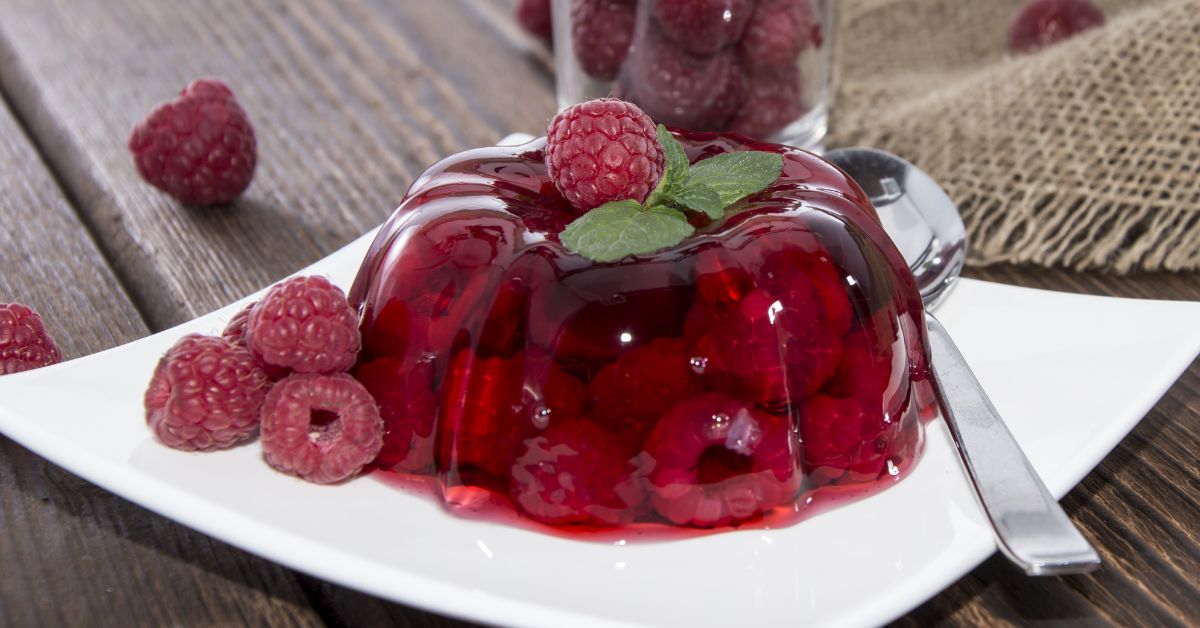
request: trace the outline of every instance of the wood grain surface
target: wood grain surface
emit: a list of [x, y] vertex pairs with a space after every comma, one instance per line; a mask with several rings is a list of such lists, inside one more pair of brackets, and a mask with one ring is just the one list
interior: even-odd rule
[[[64, 471], [0, 435], [0, 626], [46, 626], [118, 623], [134, 616], [145, 625], [194, 624], [255, 624], [289, 626], [320, 625], [320, 617], [309, 603], [294, 573], [171, 522]], [[145, 336], [148, 328], [34, 148], [0, 99], [0, 302], [21, 301], [39, 310], [68, 360]]]
[[[511, 131], [540, 131], [555, 108], [547, 53], [524, 37], [510, 18], [511, 0], [227, 0], [199, 3], [122, 0], [98, 4], [82, 0], [0, 0], [0, 90], [22, 126], [0, 119], [0, 207], [6, 228], [0, 231], [0, 299], [26, 299], [47, 313], [70, 356], [81, 355], [190, 319], [252, 291], [333, 251], [385, 218], [415, 174], [443, 155], [490, 142]], [[463, 624], [297, 574], [197, 534], [96, 489], [4, 441], [0, 457], [0, 565], [0, 625], [327, 624], [341, 626], [455, 626]], [[995, 557], [897, 623], [954, 626], [1076, 623], [1186, 625], [1200, 622], [1200, 396], [1200, 364], [1195, 364], [1134, 431], [1063, 503], [1102, 553], [1106, 568], [1089, 576], [1028, 579]], [[229, 80], [257, 127], [260, 167], [248, 194], [230, 209], [196, 210], [181, 207], [138, 179], [124, 145], [129, 130], [154, 104], [177, 93], [189, 80], [208, 74]], [[970, 272], [978, 278], [1059, 290], [1138, 297], [1200, 299], [1200, 274], [1123, 277], [997, 266]], [[35, 244], [39, 233], [68, 234], [52, 247]]]

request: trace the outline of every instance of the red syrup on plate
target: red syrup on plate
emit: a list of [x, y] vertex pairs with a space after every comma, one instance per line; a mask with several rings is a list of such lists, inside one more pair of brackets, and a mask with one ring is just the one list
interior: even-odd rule
[[364, 349], [354, 372], [377, 399], [387, 428], [375, 474], [395, 484], [430, 476], [438, 497], [456, 514], [529, 525], [578, 538], [662, 538], [682, 531], [787, 525], [838, 503], [883, 489], [908, 473], [924, 449], [922, 415], [932, 411], [920, 298], [909, 272], [860, 188], [837, 168], [807, 152], [722, 134], [677, 132], [691, 161], [731, 150], [768, 150], [784, 156], [783, 174], [771, 187], [736, 204], [723, 220], [695, 219], [696, 234], [671, 249], [609, 263], [594, 263], [564, 250], [557, 235], [577, 214], [553, 187], [543, 162], [544, 138], [521, 146], [475, 149], [444, 159], [420, 176], [373, 243], [349, 296], [361, 313]]

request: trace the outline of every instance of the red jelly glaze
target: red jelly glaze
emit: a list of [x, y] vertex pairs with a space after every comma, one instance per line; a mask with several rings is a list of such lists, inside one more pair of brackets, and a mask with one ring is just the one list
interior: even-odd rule
[[[420, 176], [374, 241], [349, 296], [361, 314], [364, 345], [359, 370], [370, 374], [369, 388], [385, 406], [391, 444], [375, 466], [387, 472], [435, 475], [445, 503], [465, 515], [486, 503], [567, 532], [594, 533], [597, 527], [774, 525], [798, 513], [810, 513], [825, 494], [864, 496], [899, 479], [915, 464], [923, 446], [922, 415], [929, 416], [933, 398], [927, 376], [922, 305], [910, 274], [862, 190], [840, 170], [811, 153], [728, 134], [675, 132], [692, 161], [737, 149], [771, 151], [784, 156], [783, 174], [775, 184], [733, 206], [724, 220], [693, 219], [697, 234], [671, 249], [609, 263], [593, 263], [563, 249], [557, 234], [577, 215], [547, 178], [543, 138], [520, 146], [475, 149], [444, 159]], [[582, 445], [609, 434], [591, 450]]]

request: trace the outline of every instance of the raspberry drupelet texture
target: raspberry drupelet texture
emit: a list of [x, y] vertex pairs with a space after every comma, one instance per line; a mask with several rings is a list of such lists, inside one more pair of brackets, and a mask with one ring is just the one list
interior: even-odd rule
[[347, 370], [355, 363], [361, 343], [357, 317], [349, 305], [343, 292], [323, 277], [307, 276], [293, 278], [277, 283], [251, 311], [245, 335], [249, 349], [268, 364], [291, 369], [298, 373], [327, 373]]
[[636, 18], [636, 3], [625, 0], [574, 0], [571, 13], [573, 50], [584, 71], [592, 77], [602, 80], [610, 80], [616, 77], [627, 55], [633, 38]]
[[728, 122], [729, 130], [754, 137], [766, 137], [778, 132], [804, 113], [805, 109], [800, 72], [794, 64], [750, 74], [746, 80], [745, 97], [740, 107]]
[[744, 63], [751, 68], [760, 69], [777, 68], [796, 63], [798, 55], [809, 47], [820, 44], [820, 27], [807, 0], [760, 0], [738, 45]]
[[256, 140], [250, 121], [228, 86], [216, 79], [198, 79], [183, 90], [178, 98], [160, 105], [134, 128], [128, 142], [138, 171], [145, 180], [187, 205], [202, 206], [230, 203], [243, 193], [250, 183], [256, 166]]
[[[246, 342], [246, 330], [248, 326], [250, 313], [257, 302], [248, 304], [231, 318], [220, 335], [233, 344], [249, 349]], [[272, 381], [277, 381], [291, 373], [290, 369], [266, 363], [262, 358], [251, 351], [259, 365]]]
[[745, 80], [732, 48], [707, 57], [699, 57], [688, 54], [671, 40], [665, 37], [653, 35], [642, 40], [631, 55], [628, 90], [633, 99], [653, 118], [663, 124], [701, 130], [723, 128], [744, 100]]
[[754, 0], [658, 0], [654, 5], [654, 14], [666, 35], [692, 54], [704, 56], [713, 54], [739, 40], [755, 7]]
[[377, 407], [371, 395], [363, 385], [350, 376], [342, 373], [328, 375], [310, 374], [292, 374], [272, 387], [262, 407], [262, 447], [268, 463], [279, 470], [318, 484], [336, 483], [354, 476], [377, 456], [383, 444], [383, 424]]
[[259, 424], [259, 413], [270, 382], [249, 351], [222, 338], [196, 335], [189, 335], [179, 340], [159, 361], [144, 397], [146, 421], [160, 441], [173, 448], [191, 451], [200, 451], [227, 448], [249, 437]]
[[510, 493], [515, 504], [530, 517], [551, 525], [578, 524], [602, 526], [627, 523], [633, 519], [636, 507], [644, 499], [644, 485], [635, 468], [627, 459], [625, 451], [605, 429], [585, 420], [570, 419], [556, 422], [547, 429], [524, 441], [512, 466]]
[[649, 479], [651, 499], [660, 514], [675, 524], [711, 527], [738, 523], [752, 518], [792, 498], [800, 488], [801, 472], [796, 466], [790, 424], [787, 418], [765, 413], [738, 399], [716, 393], [707, 393], [689, 398], [673, 406], [657, 423], [644, 448], [656, 462]]
[[588, 391], [591, 404], [591, 413], [598, 423], [636, 447], [641, 444], [646, 429], [672, 405], [698, 390], [699, 378], [689, 362], [685, 342], [681, 339], [659, 338], [647, 344], [625, 352], [614, 362], [601, 369], [589, 384]]
[[551, 122], [548, 129], [546, 161], [551, 179], [562, 194], [577, 210], [586, 211], [610, 201], [628, 200], [644, 201], [657, 184], [664, 171], [664, 156], [653, 121], [636, 105], [617, 99], [598, 99], [574, 105], [559, 113]]
[[353, 372], [354, 377], [367, 388], [376, 401], [384, 424], [383, 446], [373, 465], [383, 469], [406, 471], [421, 471], [433, 463], [433, 442], [438, 400], [433, 391], [433, 363], [426, 361], [411, 363], [398, 358], [386, 357], [360, 364]]
[[1028, 2], [1014, 20], [1010, 29], [1010, 48], [1016, 53], [1029, 53], [1057, 43], [1089, 29], [1104, 25], [1105, 19], [1103, 12], [1093, 4], [1092, 0], [1033, 0]]
[[0, 304], [0, 375], [26, 371], [61, 362], [62, 358], [61, 350], [45, 329], [42, 319], [39, 314], [26, 305], [19, 303]]

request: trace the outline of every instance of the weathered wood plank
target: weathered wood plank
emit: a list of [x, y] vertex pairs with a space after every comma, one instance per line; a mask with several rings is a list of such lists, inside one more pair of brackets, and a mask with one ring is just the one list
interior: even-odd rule
[[[362, 2], [284, 1], [193, 3], [128, 2], [106, 3], [103, 10], [73, 0], [5, 0], [0, 3], [0, 45], [9, 48], [11, 61], [0, 68], [0, 83], [80, 204], [81, 211], [155, 330], [215, 308], [315, 260], [379, 223], [394, 208], [411, 178], [438, 158], [466, 147], [488, 143], [513, 130], [543, 128], [553, 110], [550, 78], [484, 24], [484, 17], [456, 2]], [[259, 170], [247, 195], [233, 207], [209, 210], [185, 209], [140, 181], [123, 144], [131, 126], [152, 107], [202, 74], [227, 78], [257, 127], [260, 150]]]
[[[320, 621], [291, 572], [166, 520], [69, 474], [0, 435], [0, 612], [2, 626], [125, 625], [208, 624], [319, 625]], [[147, 327], [36, 152], [0, 98], [0, 276], [0, 302], [22, 301], [37, 309], [69, 359], [111, 347], [148, 334]]]

